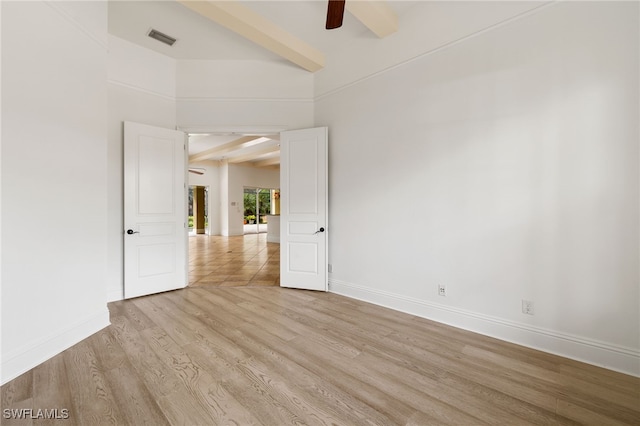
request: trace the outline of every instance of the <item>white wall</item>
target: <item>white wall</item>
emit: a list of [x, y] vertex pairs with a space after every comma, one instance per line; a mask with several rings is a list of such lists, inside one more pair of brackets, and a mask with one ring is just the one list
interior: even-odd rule
[[[330, 126], [330, 146], [331, 290], [497, 337], [640, 376], [639, 205], [639, 41], [638, 3], [584, 3], [557, 4], [457, 43], [320, 98], [316, 104], [316, 125]], [[535, 316], [521, 314], [521, 299], [534, 301]], [[437, 296], [437, 284], [447, 285], [447, 297]]]
[[105, 2], [68, 3], [2, 2], [2, 180], [2, 361], [2, 384], [79, 341], [108, 324], [108, 311], [106, 306], [107, 142], [107, 75], [107, 12]]
[[[2, 187], [1, 183], [2, 181], [1, 177], [3, 176], [2, 171], [2, 112], [2, 101], [1, 103], [2, 95], [2, 56], [0, 53], [0, 296], [2, 292], [2, 227], [3, 224], [2, 219]], [[0, 298], [0, 384], [3, 384], [2, 376], [3, 378], [2, 370], [3, 372], [2, 361], [3, 351], [2, 324], [1, 320], [3, 319], [1, 297]], [[2, 7], [0, 4], [0, 52], [1, 54], [2, 38]]]
[[263, 131], [276, 133], [282, 130], [309, 127], [313, 125], [313, 74], [284, 63], [260, 61], [210, 61], [180, 60], [177, 65], [177, 120], [180, 128], [198, 132], [227, 131]]
[[123, 299], [123, 238], [124, 234], [123, 213], [123, 121], [131, 121], [165, 128], [176, 129], [176, 112], [175, 91], [176, 81], [175, 60], [110, 35], [108, 39], [109, 44], [108, 67], [108, 226], [108, 240], [107, 251], [108, 255], [107, 284], [109, 301]]
[[[177, 121], [179, 128], [193, 132], [278, 133], [282, 130], [313, 127], [313, 98], [314, 75], [287, 63], [245, 60], [212, 61], [208, 60], [179, 60], [177, 64], [176, 90], [177, 102]], [[218, 186], [211, 182], [210, 178], [201, 177], [211, 186], [219, 188], [219, 210], [211, 210], [220, 221], [219, 233], [226, 236], [243, 234], [243, 186], [279, 187], [279, 172], [221, 163], [218, 173]], [[190, 183], [199, 178], [190, 177]]]

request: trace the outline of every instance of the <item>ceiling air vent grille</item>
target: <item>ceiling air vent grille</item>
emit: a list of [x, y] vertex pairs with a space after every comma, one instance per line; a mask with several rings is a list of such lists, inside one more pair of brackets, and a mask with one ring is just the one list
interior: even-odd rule
[[178, 40], [174, 38], [165, 34], [154, 29], [151, 29], [148, 34], [148, 36], [159, 41], [168, 45], [171, 46]]

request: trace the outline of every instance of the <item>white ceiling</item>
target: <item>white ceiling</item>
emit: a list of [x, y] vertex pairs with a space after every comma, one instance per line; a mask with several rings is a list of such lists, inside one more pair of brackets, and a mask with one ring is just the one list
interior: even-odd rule
[[[281, 60], [278, 56], [264, 49], [189, 9], [175, 1], [113, 1], [109, 1], [109, 33], [116, 36], [170, 57], [177, 59], [232, 60], [254, 59], [259, 60]], [[179, 40], [171, 47], [148, 37], [148, 33], [151, 28], [155, 29]]]
[[[198, 154], [207, 155], [206, 160], [227, 160], [231, 163], [251, 163], [254, 165], [260, 165], [267, 162], [266, 166], [274, 166], [271, 161], [266, 160], [277, 159], [276, 165], [279, 164], [279, 143], [278, 136], [274, 135], [261, 136], [257, 135], [253, 136], [235, 135], [205, 134], [191, 134], [189, 140], [189, 154], [192, 159], [199, 161], [203, 161], [197, 158]], [[225, 148], [232, 144], [233, 149]], [[241, 142], [240, 146], [237, 142]]]
[[[142, 1], [109, 0], [109, 33], [123, 39], [176, 59], [231, 60], [259, 60], [287, 62], [283, 58], [202, 16], [174, 0]], [[255, 12], [322, 52], [328, 57], [356, 38], [377, 38], [374, 34], [346, 11], [342, 28], [328, 31], [324, 28], [326, 16], [327, 0], [313, 0], [299, 1], [285, 0], [279, 1], [264, 0], [240, 2]], [[265, 147], [277, 145], [277, 140], [267, 139], [260, 144], [248, 147], [242, 145], [236, 150], [219, 155], [212, 154], [208, 160], [232, 159], [236, 157], [248, 158], [249, 163], [274, 167], [268, 159], [279, 156], [279, 152], [257, 155], [253, 158], [247, 157], [250, 153], [264, 151]], [[190, 138], [190, 156], [227, 144], [243, 135], [210, 135], [195, 135]], [[177, 43], [170, 47], [146, 36], [152, 28], [177, 39]], [[402, 15], [420, 2], [390, 1], [388, 3], [401, 21]]]
[[[227, 29], [220, 26], [173, 0], [147, 1], [109, 0], [109, 32], [116, 36], [176, 59], [211, 59], [224, 60], [245, 59], [268, 60], [283, 60], [278, 56], [260, 47]], [[341, 28], [329, 31], [324, 29], [326, 16], [327, 0], [288, 0], [274, 1], [270, 0], [246, 1], [237, 0], [280, 27], [328, 55], [354, 38], [373, 38], [377, 37], [349, 13], [345, 12], [344, 24]], [[178, 39], [174, 46], [170, 47], [148, 37], [147, 33], [152, 28]], [[420, 3], [415, 1], [387, 1], [399, 18], [411, 8]]]

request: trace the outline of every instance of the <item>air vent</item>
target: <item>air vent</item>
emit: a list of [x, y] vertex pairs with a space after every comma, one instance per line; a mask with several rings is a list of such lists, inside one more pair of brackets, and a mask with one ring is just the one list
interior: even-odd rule
[[165, 34], [154, 29], [151, 29], [148, 34], [148, 36], [159, 41], [168, 45], [171, 46], [178, 40]]

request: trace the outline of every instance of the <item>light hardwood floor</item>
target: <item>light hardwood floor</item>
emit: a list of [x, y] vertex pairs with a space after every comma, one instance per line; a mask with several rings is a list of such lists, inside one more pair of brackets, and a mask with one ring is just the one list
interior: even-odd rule
[[279, 286], [279, 244], [266, 242], [267, 233], [229, 237], [198, 235], [189, 237], [189, 281], [191, 286], [229, 286], [233, 287], [242, 286]]
[[[445, 326], [438, 323], [332, 294], [259, 286], [221, 287], [208, 280], [190, 288], [109, 304], [112, 325], [2, 387], [2, 408], [69, 408], [70, 418], [57, 424], [206, 425], [226, 424], [303, 425], [463, 425], [590, 424], [595, 425], [640, 424], [640, 379]], [[46, 421], [2, 420], [2, 425], [48, 424]], [[243, 260], [249, 262], [265, 250], [256, 246]]]

